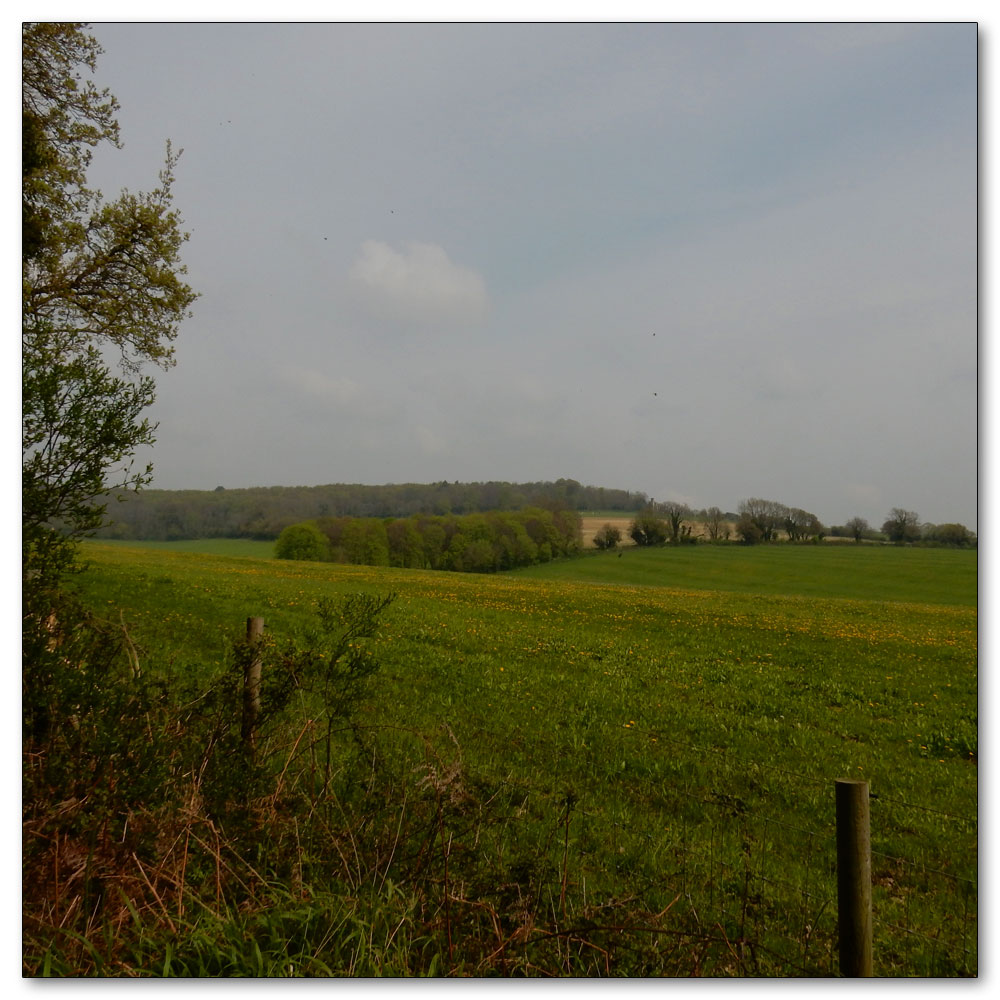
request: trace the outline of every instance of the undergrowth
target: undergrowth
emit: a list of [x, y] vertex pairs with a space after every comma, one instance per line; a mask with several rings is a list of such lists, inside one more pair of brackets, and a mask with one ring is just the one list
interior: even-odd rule
[[[723, 974], [750, 970], [744, 946], [722, 924], [704, 925], [689, 902], [671, 887], [636, 878], [633, 892], [602, 894], [573, 866], [569, 844], [576, 800], [572, 792], [540, 798], [535, 792], [470, 772], [458, 742], [447, 726], [431, 734], [390, 726], [358, 725], [357, 708], [379, 666], [366, 643], [392, 598], [360, 594], [318, 607], [317, 628], [297, 641], [237, 640], [225, 668], [209, 683], [166, 684], [149, 668], [123, 622], [103, 622], [64, 602], [38, 623], [25, 676], [24, 837], [24, 974], [30, 976], [559, 976]], [[242, 678], [253, 659], [263, 666], [258, 702], [248, 729]]]

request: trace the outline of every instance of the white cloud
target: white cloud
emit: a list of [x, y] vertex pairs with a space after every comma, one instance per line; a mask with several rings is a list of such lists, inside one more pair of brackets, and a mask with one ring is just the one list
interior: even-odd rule
[[399, 251], [377, 240], [366, 240], [350, 272], [351, 283], [365, 307], [381, 318], [424, 324], [466, 325], [479, 323], [485, 318], [488, 304], [485, 282], [477, 272], [454, 263], [442, 247], [429, 243], [409, 242]]

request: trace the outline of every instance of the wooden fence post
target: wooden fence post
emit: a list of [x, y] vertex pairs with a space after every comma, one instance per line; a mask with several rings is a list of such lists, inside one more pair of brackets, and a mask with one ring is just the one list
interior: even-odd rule
[[249, 617], [247, 621], [247, 641], [250, 649], [244, 671], [243, 708], [241, 735], [248, 749], [252, 754], [254, 746], [254, 733], [260, 709], [260, 689], [262, 665], [257, 649], [263, 633], [264, 621], [263, 617]]
[[872, 917], [869, 789], [866, 781], [836, 780], [837, 873], [840, 970], [844, 977], [872, 977]]

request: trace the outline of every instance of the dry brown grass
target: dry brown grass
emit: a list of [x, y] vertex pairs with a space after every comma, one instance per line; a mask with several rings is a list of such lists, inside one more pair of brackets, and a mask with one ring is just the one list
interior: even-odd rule
[[620, 546], [633, 546], [634, 544], [628, 533], [633, 516], [621, 517], [582, 516], [582, 530], [583, 544], [585, 549], [593, 548], [593, 539], [597, 533], [605, 524], [609, 524], [619, 529], [622, 535]]

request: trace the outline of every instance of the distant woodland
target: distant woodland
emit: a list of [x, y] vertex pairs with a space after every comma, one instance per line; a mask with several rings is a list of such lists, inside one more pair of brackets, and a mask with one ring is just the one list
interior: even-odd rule
[[174, 491], [146, 489], [120, 500], [111, 496], [107, 509], [108, 523], [95, 534], [100, 538], [167, 541], [206, 538], [276, 539], [287, 526], [318, 518], [407, 518], [417, 515], [463, 515], [493, 511], [515, 511], [530, 507], [557, 509], [634, 512], [651, 502], [645, 493], [583, 485], [573, 479], [559, 479], [553, 482], [517, 483], [502, 482], [364, 485], [338, 484], [309, 487], [265, 487], [200, 491]]

